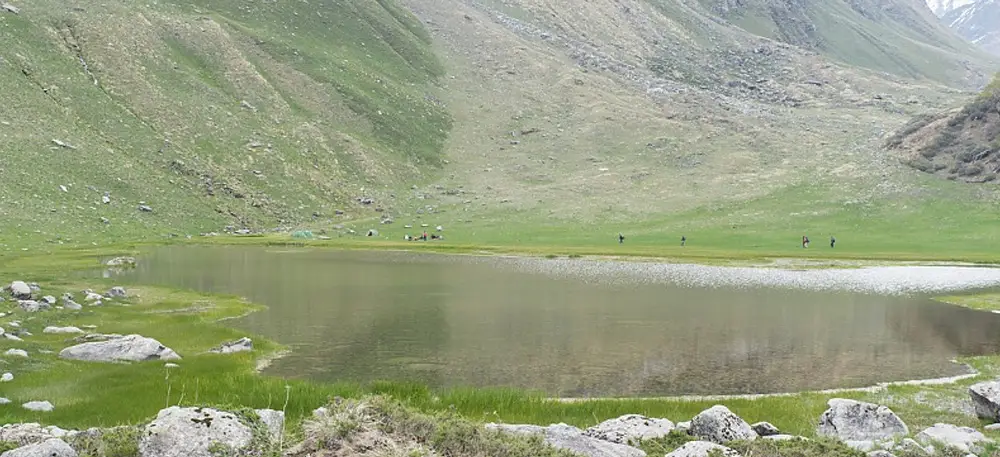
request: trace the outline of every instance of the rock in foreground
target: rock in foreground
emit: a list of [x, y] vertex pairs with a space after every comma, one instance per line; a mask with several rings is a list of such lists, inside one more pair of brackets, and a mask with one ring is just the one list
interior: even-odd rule
[[25, 300], [31, 298], [32, 291], [28, 284], [22, 281], [13, 281], [7, 288], [13, 298]]
[[639, 415], [631, 414], [608, 420], [589, 428], [584, 432], [585, 436], [620, 444], [627, 444], [639, 442], [643, 440], [660, 438], [669, 434], [675, 426], [671, 421], [664, 419], [654, 419]]
[[553, 447], [565, 450], [589, 457], [646, 457], [646, 452], [630, 446], [615, 443], [585, 436], [583, 430], [564, 424], [556, 424], [545, 427], [531, 425], [486, 424], [487, 428], [513, 433], [535, 435], [541, 435], [546, 443]]
[[666, 457], [712, 457], [713, 451], [717, 451], [714, 454], [719, 457], [738, 457], [741, 455], [734, 450], [714, 443], [703, 441], [692, 441], [686, 443], [672, 452], [667, 454]]
[[175, 360], [182, 358], [171, 349], [163, 345], [157, 340], [136, 334], [109, 339], [105, 341], [83, 343], [63, 349], [59, 354], [60, 358], [76, 360], [105, 362], [122, 361]]
[[828, 401], [829, 409], [822, 413], [817, 431], [819, 435], [839, 438], [844, 441], [872, 441], [891, 440], [899, 436], [904, 436], [910, 434], [908, 428], [899, 417], [887, 407], [879, 405], [851, 400], [835, 398]]
[[780, 434], [780, 430], [772, 424], [768, 422], [759, 422], [751, 425], [752, 429], [761, 437], [778, 435]]
[[175, 406], [160, 411], [155, 419], [146, 426], [139, 447], [141, 457], [215, 457], [210, 448], [221, 445], [234, 450], [239, 450], [249, 446], [253, 432], [232, 413], [206, 408], [182, 408]]
[[967, 427], [960, 427], [948, 424], [937, 423], [933, 426], [919, 433], [916, 438], [922, 445], [932, 445], [936, 442], [942, 443], [948, 446], [956, 448], [964, 452], [980, 453], [983, 452], [983, 445], [993, 441], [986, 438], [984, 434], [974, 429]]
[[732, 412], [726, 406], [716, 405], [700, 413], [692, 419], [689, 434], [705, 440], [720, 444], [724, 444], [730, 441], [739, 440], [755, 440], [758, 436], [747, 422]]
[[52, 438], [42, 442], [14, 449], [0, 454], [0, 457], [77, 457], [77, 453], [67, 443], [60, 439], [56, 438]]
[[48, 401], [31, 401], [23, 404], [22, 405], [23, 408], [31, 411], [40, 412], [50, 412], [54, 410], [54, 405]]
[[218, 347], [209, 350], [209, 352], [214, 353], [228, 354], [238, 352], [251, 351], [253, 347], [252, 340], [246, 337], [243, 337], [238, 340], [222, 344]]
[[969, 388], [969, 393], [978, 417], [995, 422], [1000, 422], [1000, 382], [996, 381], [989, 381], [975, 384]]

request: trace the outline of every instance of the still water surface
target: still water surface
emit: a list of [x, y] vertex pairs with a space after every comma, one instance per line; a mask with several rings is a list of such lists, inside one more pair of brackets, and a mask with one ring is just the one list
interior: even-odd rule
[[150, 252], [125, 279], [134, 283], [167, 285], [217, 293], [236, 294], [270, 307], [232, 324], [291, 346], [293, 353], [273, 363], [267, 374], [330, 381], [410, 380], [435, 386], [509, 386], [539, 390], [558, 396], [641, 396], [762, 393], [871, 385], [875, 382], [949, 376], [965, 372], [949, 361], [957, 356], [1000, 353], [1000, 316], [936, 303], [928, 299], [773, 289], [706, 289], [663, 284], [611, 285], [526, 273], [482, 259], [400, 253], [222, 247], [174, 247]]

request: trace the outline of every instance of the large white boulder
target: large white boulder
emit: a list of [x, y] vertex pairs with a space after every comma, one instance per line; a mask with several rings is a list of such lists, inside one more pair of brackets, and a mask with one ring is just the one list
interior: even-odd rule
[[983, 445], [994, 442], [977, 430], [967, 427], [961, 427], [949, 424], [937, 423], [919, 433], [916, 438], [923, 445], [932, 445], [935, 443], [940, 443], [950, 447], [956, 448], [966, 453], [981, 453], [984, 449]]
[[996, 381], [990, 381], [986, 382], [978, 383], [969, 388], [969, 393], [976, 413], [980, 418], [996, 422], [1000, 422], [1000, 382]]
[[693, 436], [716, 443], [721, 444], [736, 440], [755, 440], [758, 436], [747, 422], [722, 405], [716, 405], [700, 413], [691, 420], [691, 425], [688, 433]]
[[52, 438], [42, 442], [21, 447], [0, 454], [0, 457], [77, 457], [78, 454], [68, 444], [62, 440], [57, 438]]
[[174, 406], [160, 411], [155, 419], [145, 427], [139, 447], [141, 457], [215, 457], [210, 449], [220, 445], [236, 451], [247, 447], [252, 439], [252, 431], [247, 425], [243, 424], [235, 414], [208, 408], [183, 408]]
[[554, 424], [547, 427], [531, 425], [487, 424], [487, 428], [511, 433], [535, 435], [540, 435], [548, 445], [588, 457], [646, 457], [646, 452], [630, 446], [610, 442], [586, 436], [581, 429], [564, 424]]
[[679, 448], [667, 454], [666, 457], [710, 457], [713, 451], [718, 451], [714, 454], [719, 457], [739, 457], [740, 455], [737, 451], [720, 445], [715, 443], [703, 441], [692, 441], [686, 443]]
[[10, 291], [11, 296], [17, 299], [30, 299], [31, 297], [32, 291], [28, 284], [22, 281], [14, 281], [6, 288]]
[[62, 334], [85, 333], [81, 329], [72, 326], [62, 327], [52, 326], [48, 326], [43, 329], [43, 333], [52, 334]]
[[59, 352], [59, 356], [65, 359], [106, 362], [119, 361], [177, 360], [181, 357], [171, 349], [163, 345], [157, 340], [133, 334], [126, 336], [111, 338], [105, 341], [89, 342], [80, 344], [66, 348]]
[[909, 435], [909, 431], [907, 426], [892, 410], [885, 406], [845, 399], [834, 398], [828, 401], [829, 408], [820, 416], [820, 424], [817, 430], [818, 435], [835, 437], [845, 441], [879, 441], [892, 440], [897, 437]]
[[631, 414], [608, 420], [587, 429], [583, 434], [590, 437], [621, 444], [630, 444], [640, 442], [644, 440], [660, 438], [668, 435], [674, 428], [674, 423], [666, 419], [649, 418], [641, 415]]

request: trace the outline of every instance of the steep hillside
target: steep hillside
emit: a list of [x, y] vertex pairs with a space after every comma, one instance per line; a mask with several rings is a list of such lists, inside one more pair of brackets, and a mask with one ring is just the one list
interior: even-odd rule
[[947, 13], [942, 17], [942, 21], [964, 38], [993, 54], [1000, 55], [1000, 3], [995, 0], [980, 0], [953, 10]]
[[927, 0], [927, 5], [934, 13], [940, 17], [954, 10], [974, 2], [976, 0]]
[[873, 69], [916, 78], [926, 77], [944, 82], [952, 78], [964, 78], [964, 70], [977, 59], [968, 57], [977, 54], [970, 45], [957, 37], [941, 24], [921, 0], [896, 0], [890, 1], [868, 0], [813, 0], [790, 2], [767, 0], [701, 0], [714, 11], [751, 32], [817, 51], [847, 63]]
[[922, 171], [944, 176], [950, 179], [971, 182], [986, 182], [995, 181], [1000, 173], [1000, 75], [983, 90], [963, 107], [938, 113], [919, 116], [889, 139], [886, 147], [902, 154], [906, 163]]
[[[0, 92], [0, 213], [17, 236], [37, 231], [64, 238], [83, 233], [175, 232], [180, 234], [219, 229], [228, 224], [267, 227], [333, 213], [335, 209], [368, 192], [407, 180], [441, 166], [442, 148], [452, 121], [434, 94], [443, 68], [428, 46], [429, 37], [413, 15], [388, 0], [373, 2], [332, 1], [318, 9], [304, 2], [168, 1], [155, 3], [60, 1], [13, 2], [0, 16]], [[153, 212], [137, 210], [143, 201]], [[101, 203], [106, 192], [111, 203]]]
[[[702, 224], [737, 226], [759, 220], [795, 224], [810, 214], [835, 213], [916, 192], [914, 173], [878, 148], [883, 136], [917, 113], [953, 106], [964, 88], [981, 85], [994, 62], [935, 24], [929, 10], [911, 0], [785, 3], [660, 0], [400, 0], [304, 2], [170, 0], [152, 3], [19, 1], [0, 13], [0, 99], [0, 242], [11, 251], [27, 240], [86, 242], [140, 236], [217, 231], [228, 225], [258, 229], [296, 227], [346, 231], [342, 223], [360, 230], [393, 220], [384, 233], [407, 224], [440, 223], [461, 227], [455, 235], [524, 233], [525, 226], [580, 227], [582, 222], [651, 222], [697, 210]], [[811, 194], [811, 209], [789, 220], [768, 209], [716, 215], [711, 209], [774, 200], [786, 214], [785, 198]]]

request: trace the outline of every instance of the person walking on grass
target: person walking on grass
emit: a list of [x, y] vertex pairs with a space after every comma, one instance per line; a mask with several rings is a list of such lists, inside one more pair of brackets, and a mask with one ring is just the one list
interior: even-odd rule
[[619, 242], [619, 244], [623, 244], [625, 238], [623, 234], [620, 232], [618, 236]]
[[833, 248], [835, 247], [836, 240], [834, 236], [831, 235], [830, 242], [830, 247]]
[[686, 244], [686, 236], [682, 235], [681, 242], [681, 247], [684, 247]]

